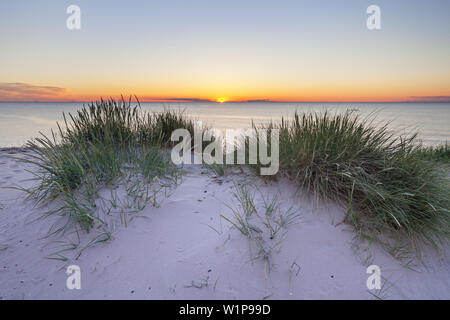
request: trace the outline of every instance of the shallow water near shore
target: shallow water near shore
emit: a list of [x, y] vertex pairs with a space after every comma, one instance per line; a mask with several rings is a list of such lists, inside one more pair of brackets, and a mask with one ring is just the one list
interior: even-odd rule
[[[262, 123], [272, 120], [278, 121], [282, 117], [289, 118], [297, 111], [319, 111], [328, 110], [332, 112], [341, 112], [348, 110], [366, 116], [376, 113], [376, 122], [390, 122], [390, 128], [398, 134], [402, 134], [419, 131], [419, 138], [425, 145], [434, 145], [444, 143], [450, 140], [450, 103], [286, 103], [264, 102], [231, 102], [227, 103], [204, 102], [200, 103], [141, 103], [142, 110], [159, 111], [169, 108], [184, 110], [185, 114], [207, 123], [212, 127], [222, 130], [230, 128], [235, 129], [243, 129], [251, 127], [252, 119], [256, 123]], [[63, 121], [62, 113], [73, 113], [82, 107], [83, 103], [76, 102], [72, 103], [59, 102], [47, 103], [36, 102], [30, 103], [8, 102], [0, 102], [0, 147], [20, 147], [29, 139], [35, 137], [41, 132], [47, 134], [56, 129], [56, 121]]]

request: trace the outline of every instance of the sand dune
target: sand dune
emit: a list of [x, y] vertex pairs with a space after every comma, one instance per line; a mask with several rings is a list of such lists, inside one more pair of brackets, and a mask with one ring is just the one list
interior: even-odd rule
[[[57, 217], [41, 218], [45, 209], [34, 207], [32, 202], [26, 202], [24, 192], [12, 189], [0, 189], [0, 299], [266, 299], [377, 299], [450, 299], [450, 262], [447, 255], [438, 256], [430, 252], [426, 260], [427, 268], [419, 266], [412, 271], [377, 247], [372, 247], [369, 254], [354, 250], [353, 234], [349, 226], [336, 224], [343, 218], [344, 210], [335, 204], [318, 202], [306, 196], [294, 196], [295, 188], [287, 181], [277, 181], [266, 184], [242, 171], [222, 177], [214, 177], [199, 166], [186, 166], [182, 182], [159, 208], [149, 207], [125, 226], [120, 224], [113, 234], [113, 240], [85, 249], [76, 261], [74, 252], [67, 252], [68, 262], [45, 258], [53, 252], [57, 241], [67, 240], [66, 236], [45, 237], [51, 224], [57, 221]], [[269, 261], [259, 258], [247, 239], [227, 221], [219, 216], [231, 217], [233, 181], [248, 180], [261, 194], [280, 194], [280, 203], [284, 208], [291, 207], [299, 214], [297, 223], [289, 226], [278, 248], [273, 250]], [[13, 149], [0, 151], [0, 187], [29, 186], [32, 174], [26, 171], [31, 167], [8, 157], [23, 151]], [[380, 265], [382, 272], [383, 290], [368, 290], [366, 286], [368, 275], [365, 270], [369, 264]], [[66, 267], [73, 264], [81, 267], [81, 290], [69, 290], [66, 286]], [[86, 240], [93, 235], [81, 234]]]

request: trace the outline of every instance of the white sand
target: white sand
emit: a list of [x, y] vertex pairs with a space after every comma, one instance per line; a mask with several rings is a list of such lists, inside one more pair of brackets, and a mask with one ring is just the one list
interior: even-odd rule
[[[368, 262], [363, 262], [365, 257], [352, 249], [352, 234], [349, 227], [344, 225], [334, 226], [343, 218], [343, 210], [334, 204], [319, 204], [307, 198], [293, 197], [294, 187], [286, 181], [259, 186], [260, 191], [264, 194], [280, 192], [285, 207], [293, 203], [301, 216], [297, 224], [289, 227], [278, 252], [273, 253], [270, 272], [261, 258], [251, 262], [248, 239], [218, 215], [233, 216], [226, 204], [233, 204], [231, 193], [233, 186], [232, 179], [243, 178], [245, 174], [216, 178], [201, 173], [202, 169], [191, 165], [187, 170], [182, 183], [160, 208], [148, 207], [142, 213], [146, 218], [135, 218], [127, 227], [121, 226], [114, 234], [114, 239], [85, 250], [78, 260], [63, 262], [44, 258], [51, 252], [49, 244], [62, 238], [43, 238], [54, 218], [32, 221], [41, 216], [45, 209], [33, 207], [33, 203], [24, 201], [24, 193], [13, 189], [0, 189], [0, 299], [229, 299], [371, 299], [375, 299], [366, 286]], [[450, 262], [447, 255], [440, 258], [431, 253], [427, 259], [427, 269], [409, 270], [392, 257], [375, 247], [372, 251], [372, 263], [381, 266], [384, 290], [371, 292], [385, 299], [450, 299]], [[17, 185], [29, 186], [31, 182], [26, 182], [32, 175], [24, 170], [27, 166], [7, 157], [9, 151], [0, 151], [0, 187]], [[66, 267], [71, 264], [80, 265], [82, 290], [66, 289]], [[292, 274], [291, 267], [294, 262], [301, 268], [298, 275]]]

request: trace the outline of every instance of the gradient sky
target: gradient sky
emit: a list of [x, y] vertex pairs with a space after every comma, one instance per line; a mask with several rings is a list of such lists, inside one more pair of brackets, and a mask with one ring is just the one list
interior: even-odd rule
[[[258, 0], [215, 0], [105, 1], [99, 0], [72, 1], [1, 0], [0, 5], [0, 100], [40, 101], [93, 100], [103, 97], [136, 94], [142, 101], [179, 99], [242, 100], [265, 99], [287, 101], [449, 101], [450, 96], [450, 0], [413, 1], [349, 0], [270, 1]], [[382, 30], [372, 32], [366, 28], [366, 8], [372, 4], [380, 5]], [[75, 3], [81, 7], [81, 30], [67, 30], [66, 25], [66, 7]]]

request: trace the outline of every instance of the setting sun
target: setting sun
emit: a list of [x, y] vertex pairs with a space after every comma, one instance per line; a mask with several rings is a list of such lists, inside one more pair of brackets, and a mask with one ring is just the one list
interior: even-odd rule
[[218, 104], [219, 103], [223, 103], [227, 101], [228, 100], [224, 97], [221, 97], [217, 99]]

